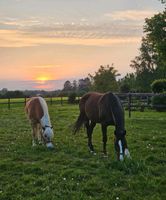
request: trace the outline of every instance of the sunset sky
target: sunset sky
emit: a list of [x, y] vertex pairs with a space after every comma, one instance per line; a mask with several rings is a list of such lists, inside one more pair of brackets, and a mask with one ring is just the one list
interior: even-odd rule
[[5, 88], [12, 90], [38, 89], [53, 90], [61, 88], [66, 80], [72, 80], [86, 77], [89, 73], [94, 74], [98, 69], [100, 65], [105, 65], [114, 63], [114, 66], [122, 76], [133, 70], [129, 66], [131, 60], [137, 55], [143, 33], [144, 18], [153, 16], [164, 8], [158, 0], [0, 0], [0, 89]]

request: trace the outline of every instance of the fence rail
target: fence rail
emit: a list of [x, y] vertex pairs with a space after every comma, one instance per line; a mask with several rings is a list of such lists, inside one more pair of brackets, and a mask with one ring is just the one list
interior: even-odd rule
[[[9, 109], [13, 106], [11, 105], [22, 104], [24, 107], [26, 103], [29, 98], [4, 98], [6, 99], [0, 98], [0, 106], [3, 105], [7, 105], [8, 109]], [[64, 105], [62, 104], [67, 104], [68, 102], [68, 97], [45, 97], [46, 102], [50, 105], [57, 104]], [[79, 101], [80, 97], [76, 97], [77, 102]]]
[[[155, 96], [157, 94], [151, 93], [116, 93], [116, 94], [120, 99], [125, 109], [129, 111], [128, 112], [129, 117], [131, 117], [131, 113], [133, 110], [137, 110], [144, 111], [145, 108], [153, 108], [151, 104], [151, 97]], [[22, 104], [24, 107], [28, 98], [8, 98], [6, 99], [0, 99], [0, 107], [3, 105], [7, 105], [7, 109], [11, 109], [12, 105], [21, 104]], [[45, 97], [46, 102], [50, 105], [56, 104], [63, 105], [68, 103], [68, 97]], [[164, 105], [158, 105], [158, 107], [166, 109], [166, 106]], [[76, 103], [78, 103], [80, 98], [81, 97], [76, 97]]]

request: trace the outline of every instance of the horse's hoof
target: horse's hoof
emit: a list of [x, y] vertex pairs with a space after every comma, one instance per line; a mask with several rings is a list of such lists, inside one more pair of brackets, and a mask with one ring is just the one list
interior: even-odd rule
[[109, 157], [108, 156], [108, 154], [103, 152], [102, 151], [102, 156], [105, 158]]
[[89, 151], [92, 155], [94, 152], [93, 150], [89, 150]]
[[94, 155], [96, 155], [96, 152], [91, 150], [90, 149], [90, 153]]
[[42, 144], [43, 146], [43, 142], [42, 142], [37, 143], [41, 146]]
[[32, 147], [36, 147], [38, 145], [36, 143], [32, 143]]

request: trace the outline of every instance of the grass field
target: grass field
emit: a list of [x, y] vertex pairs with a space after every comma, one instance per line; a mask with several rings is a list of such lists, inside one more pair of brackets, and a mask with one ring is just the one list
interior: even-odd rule
[[71, 131], [71, 126], [74, 122], [78, 114], [78, 105], [53, 105], [49, 107], [51, 120], [54, 127], [55, 135], [54, 142], [55, 146], [55, 150], [49, 150], [42, 146], [32, 148], [31, 143], [31, 129], [22, 107], [14, 107], [9, 110], [5, 107], [0, 108], [1, 113], [0, 118], [0, 200], [59, 200], [87, 200], [91, 199], [106, 200], [166, 200], [166, 145], [165, 141], [166, 137], [166, 113], [158, 113], [154, 111], [144, 112], [133, 112], [130, 120], [126, 114], [126, 126], [128, 143], [132, 159], [121, 162], [116, 161], [114, 153], [113, 138], [113, 127], [109, 127], [108, 132], [108, 141], [107, 145], [108, 153], [108, 158], [103, 157], [101, 153], [102, 147], [100, 126], [97, 126], [94, 131], [93, 139], [96, 152], [96, 156], [89, 153], [87, 149], [87, 139], [83, 129], [79, 134], [74, 136]]

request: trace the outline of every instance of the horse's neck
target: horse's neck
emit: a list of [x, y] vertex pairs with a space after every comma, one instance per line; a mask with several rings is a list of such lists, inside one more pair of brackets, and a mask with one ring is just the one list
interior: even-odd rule
[[43, 110], [43, 116], [40, 120], [42, 127], [49, 126], [51, 126], [50, 117], [49, 118], [48, 108], [46, 102], [44, 101], [45, 100], [39, 97], [40, 102]]
[[121, 118], [117, 120], [116, 123], [115, 128], [116, 126], [116, 130], [121, 131], [121, 130], [125, 130], [124, 118]]
[[49, 126], [51, 126], [50, 119], [48, 114], [44, 114], [42, 118], [40, 120], [42, 127]]

